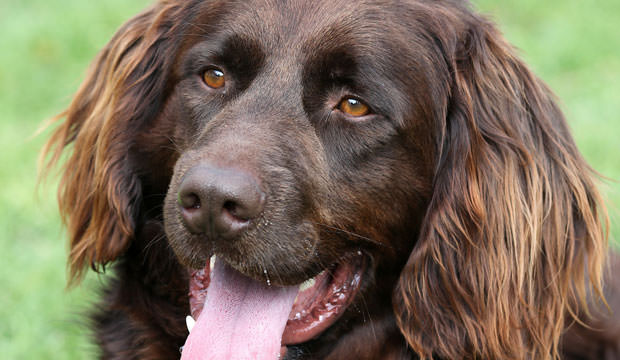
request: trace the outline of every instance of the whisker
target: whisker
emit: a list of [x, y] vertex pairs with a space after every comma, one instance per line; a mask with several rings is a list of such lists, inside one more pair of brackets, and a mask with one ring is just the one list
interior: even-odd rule
[[166, 237], [165, 232], [154, 237], [146, 244], [142, 250], [145, 259], [148, 258], [149, 250], [150, 252], [151, 248], [159, 242], [166, 239]]
[[356, 306], [357, 310], [359, 310], [361, 314], [363, 319], [367, 319], [370, 324], [373, 335], [375, 339], [375, 340], [379, 341], [375, 327], [375, 323], [372, 319], [371, 313], [370, 313], [367, 302], [364, 295], [360, 293], [360, 298], [361, 304], [359, 305], [363, 306], [363, 309], [359, 309], [361, 308]]
[[326, 224], [315, 222], [311, 222], [314, 224], [339, 233], [342, 233], [355, 238], [358, 239], [363, 240], [372, 244], [375, 245], [383, 247], [387, 247], [391, 248], [391, 246], [359, 234], [343, 229], [332, 226]]
[[163, 221], [163, 207], [161, 206], [156, 206], [151, 208], [150, 208], [145, 211], [144, 214], [145, 217], [159, 221]]
[[181, 153], [181, 149], [173, 137], [167, 134], [166, 133], [165, 137], [170, 143], [173, 146], [164, 146], [165, 149], [168, 149], [173, 150], [179, 153]]

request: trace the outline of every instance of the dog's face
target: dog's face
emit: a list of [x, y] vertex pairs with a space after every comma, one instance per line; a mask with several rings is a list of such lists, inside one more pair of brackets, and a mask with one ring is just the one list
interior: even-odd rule
[[[390, 307], [392, 288], [409, 253], [417, 236], [420, 218], [428, 200], [434, 155], [433, 119], [420, 104], [430, 102], [434, 87], [421, 69], [434, 73], [431, 45], [411, 48], [408, 25], [392, 23], [401, 18], [395, 9], [375, 4], [354, 5], [347, 1], [315, 1], [276, 5], [268, 2], [218, 5], [199, 18], [200, 25], [185, 37], [174, 66], [174, 81], [169, 100], [155, 126], [174, 127], [172, 139], [179, 153], [165, 203], [165, 222], [168, 239], [183, 265], [202, 270], [213, 255], [253, 280], [275, 286], [295, 286], [325, 271], [331, 274], [319, 277], [306, 297], [315, 299], [304, 306], [295, 304], [285, 335], [285, 342], [295, 344], [316, 338], [330, 325], [347, 310], [327, 311], [325, 307], [354, 303], [357, 312], [367, 303], [383, 303]], [[379, 286], [374, 283], [376, 271], [392, 275], [382, 278]], [[331, 299], [336, 293], [328, 287], [345, 287], [337, 292], [342, 299]], [[303, 319], [293, 319], [296, 312], [305, 314]]]
[[[396, 15], [378, 6], [353, 7], [345, 2], [312, 2], [292, 8], [252, 5], [216, 8], [203, 21], [209, 28], [186, 37], [176, 63], [174, 89], [156, 126], [174, 126], [172, 140], [180, 155], [175, 167], [166, 203], [166, 226], [170, 241], [182, 262], [194, 267], [203, 267], [210, 255], [215, 253], [247, 275], [264, 280], [264, 268], [274, 273], [273, 281], [288, 285], [300, 283], [336, 261], [345, 253], [364, 249], [393, 254], [408, 250], [412, 246], [394, 242], [407, 234], [413, 237], [417, 225], [404, 220], [421, 210], [428, 195], [433, 147], [431, 114], [427, 114], [411, 100], [412, 94], [419, 94], [417, 101], [429, 101], [430, 84], [411, 74], [431, 65], [423, 64], [426, 50], [404, 46], [406, 28], [386, 28], [385, 20]], [[178, 200], [185, 195], [183, 186], [200, 199], [201, 210], [195, 214]], [[225, 209], [232, 223], [217, 227], [222, 208], [228, 205], [237, 208]], [[244, 207], [256, 207], [251, 214], [235, 216]], [[318, 12], [331, 15], [317, 20], [310, 15]], [[226, 191], [227, 199], [207, 199]]]
[[[399, 2], [326, 0], [252, 1], [162, 0], [124, 25], [97, 58], [92, 70], [47, 146], [55, 163], [67, 144], [74, 145], [61, 181], [60, 204], [70, 230], [72, 275], [78, 278], [86, 265], [96, 268], [118, 259], [119, 288], [131, 289], [141, 300], [118, 295], [109, 308], [124, 308], [139, 325], [124, 328], [128, 334], [141, 327], [168, 339], [152, 352], [175, 352], [186, 336], [179, 313], [191, 312], [198, 320], [187, 341], [183, 357], [256, 358], [286, 353], [289, 358], [411, 358], [414, 353], [426, 358], [548, 358], [557, 351], [565, 317], [577, 299], [584, 299], [590, 283], [583, 273], [584, 266], [597, 287], [606, 250], [600, 203], [590, 169], [579, 154], [550, 91], [527, 68], [491, 23], [469, 10], [467, 2], [411, 0]], [[144, 325], [143, 319], [161, 316], [173, 325]], [[164, 305], [143, 309], [153, 296]]]

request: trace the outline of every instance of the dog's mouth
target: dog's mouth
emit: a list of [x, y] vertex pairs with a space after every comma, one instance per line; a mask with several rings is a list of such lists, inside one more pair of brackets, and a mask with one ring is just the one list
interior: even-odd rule
[[190, 333], [182, 352], [182, 359], [277, 359], [286, 353], [286, 346], [303, 343], [317, 337], [337, 321], [351, 303], [359, 289], [366, 264], [365, 258], [360, 251], [347, 256], [335, 264], [325, 269], [321, 273], [299, 285], [285, 287], [275, 286], [266, 281], [257, 281], [246, 276], [234, 269], [223, 260], [212, 258], [205, 268], [191, 272], [190, 281], [190, 309], [192, 317], [188, 317], [188, 326]]

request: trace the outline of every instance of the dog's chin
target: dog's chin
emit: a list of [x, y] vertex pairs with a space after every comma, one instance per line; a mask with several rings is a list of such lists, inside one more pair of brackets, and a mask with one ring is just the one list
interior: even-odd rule
[[[191, 316], [197, 321], [196, 326], [192, 329], [186, 345], [190, 344], [193, 353], [200, 357], [200, 348], [211, 349], [219, 346], [208, 336], [203, 336], [216, 330], [221, 333], [231, 332], [231, 337], [240, 332], [246, 335], [241, 344], [235, 339], [222, 339], [221, 341], [239, 346], [260, 349], [271, 343], [279, 347], [281, 356], [286, 352], [286, 346], [301, 344], [318, 337], [338, 320], [355, 298], [363, 280], [363, 276], [368, 264], [367, 257], [361, 252], [355, 251], [347, 254], [323, 269], [316, 275], [292, 286], [288, 285], [276, 284], [274, 280], [286, 274], [275, 274], [260, 280], [256, 280], [219, 256], [213, 255], [202, 269], [190, 269], [190, 304]], [[217, 322], [233, 317], [236, 323], [217, 324]], [[261, 323], [260, 331], [245, 330], [240, 329], [255, 329], [255, 323]], [[210, 343], [203, 346], [201, 342]]]

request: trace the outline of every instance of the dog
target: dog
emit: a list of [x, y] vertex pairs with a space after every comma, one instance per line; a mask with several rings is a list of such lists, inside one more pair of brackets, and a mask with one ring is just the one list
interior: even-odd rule
[[[466, 1], [218, 0], [161, 0], [123, 25], [98, 56], [72, 102], [60, 118], [45, 150], [51, 166], [64, 161], [58, 197], [70, 240], [71, 283], [77, 284], [88, 268], [110, 272], [97, 312], [92, 315], [95, 339], [105, 359], [391, 359], [611, 359], [620, 357], [618, 278], [611, 277], [602, 288], [607, 257], [606, 212], [596, 185], [596, 176], [579, 153], [553, 93], [522, 62], [491, 21], [476, 13]], [[613, 260], [608, 270], [620, 272], [619, 261]]]

